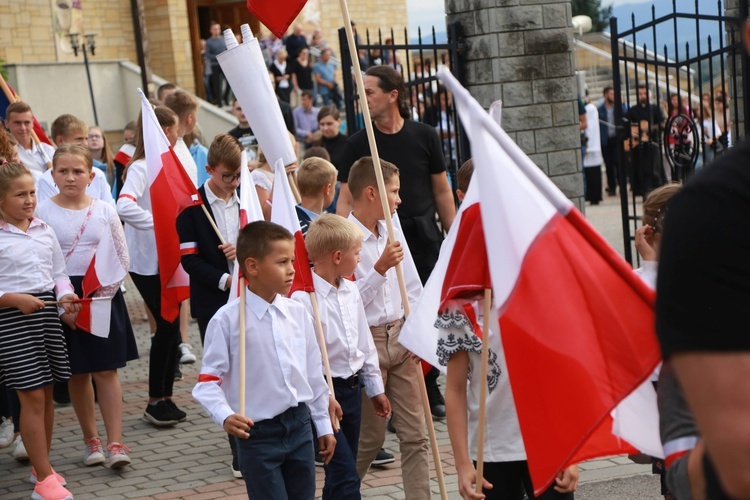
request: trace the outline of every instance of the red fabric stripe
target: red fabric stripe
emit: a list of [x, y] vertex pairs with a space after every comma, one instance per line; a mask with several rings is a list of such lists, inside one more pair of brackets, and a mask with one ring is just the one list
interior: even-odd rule
[[197, 254], [199, 253], [198, 249], [193, 247], [194, 248], [181, 248], [180, 252], [181, 254], [182, 255]]
[[[557, 214], [527, 252], [515, 287], [500, 318], [500, 329], [512, 388], [523, 387], [523, 391], [514, 390], [514, 398], [535, 492], [541, 492], [552, 483], [557, 472], [586, 458], [632, 452], [632, 447], [612, 435], [610, 411], [648, 377], [661, 357], [654, 329], [653, 292], [646, 298], [613, 264], [567, 219]], [[570, 391], [575, 391], [576, 397], [570, 397]]]
[[126, 198], [132, 200], [132, 201], [137, 203], [137, 199], [133, 196], [128, 194], [120, 194], [118, 197], [118, 199]]
[[80, 303], [82, 307], [77, 316], [75, 323], [78, 328], [86, 332], [90, 333], [91, 331], [91, 299], [82, 299]]
[[198, 378], [198, 383], [211, 382], [215, 382], [219, 383], [220, 386], [222, 381], [223, 380], [219, 377], [211, 374], [200, 374]]
[[687, 453], [692, 450], [681, 450], [683, 451], [676, 452], [670, 455], [665, 458], [665, 463], [666, 467], [670, 467], [674, 461], [687, 454]]
[[123, 165], [127, 165], [130, 161], [132, 157], [121, 150], [114, 156], [114, 161], [116, 161]]

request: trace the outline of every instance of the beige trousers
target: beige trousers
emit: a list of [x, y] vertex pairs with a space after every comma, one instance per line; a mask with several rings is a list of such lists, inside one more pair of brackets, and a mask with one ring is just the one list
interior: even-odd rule
[[[378, 354], [386, 394], [390, 401], [393, 413], [392, 422], [399, 440], [405, 496], [407, 500], [430, 500], [428, 449], [425, 427], [424, 410], [420, 396], [417, 376], [422, 376], [420, 367], [411, 360], [409, 353], [398, 341], [403, 319], [386, 325], [370, 328]], [[365, 476], [370, 465], [385, 442], [386, 420], [376, 415], [371, 401], [363, 391], [361, 426], [357, 464], [357, 470], [361, 479]]]

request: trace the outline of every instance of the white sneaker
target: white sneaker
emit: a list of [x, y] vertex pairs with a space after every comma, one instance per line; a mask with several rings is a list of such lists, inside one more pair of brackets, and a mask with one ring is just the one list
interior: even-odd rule
[[179, 363], [184, 364], [192, 364], [196, 362], [196, 356], [191, 352], [192, 348], [191, 344], [184, 343], [180, 343], [178, 347], [179, 347], [179, 351], [181, 356]]
[[29, 457], [20, 435], [15, 438], [14, 442], [13, 453], [13, 457], [18, 461], [28, 461]]
[[14, 439], [13, 423], [9, 418], [2, 417], [0, 420], [0, 448], [4, 448], [9, 446], [13, 443]]

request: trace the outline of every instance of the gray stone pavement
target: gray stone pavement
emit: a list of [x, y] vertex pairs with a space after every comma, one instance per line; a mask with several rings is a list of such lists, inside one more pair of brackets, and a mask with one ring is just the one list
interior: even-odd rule
[[[120, 371], [125, 404], [123, 417], [124, 441], [132, 450], [133, 465], [117, 472], [100, 466], [86, 467], [82, 464], [83, 443], [80, 429], [71, 406], [57, 408], [51, 456], [53, 466], [68, 480], [68, 487], [78, 499], [101, 498], [111, 499], [150, 498], [161, 499], [182, 498], [191, 500], [246, 498], [243, 482], [232, 477], [229, 465], [230, 455], [225, 433], [214, 425], [190, 395], [199, 371], [201, 351], [197, 325], [191, 322], [189, 334], [190, 340], [199, 359], [197, 364], [183, 366], [184, 379], [175, 383], [175, 402], [188, 413], [188, 420], [172, 428], [157, 429], [142, 419], [147, 392], [149, 333], [148, 323], [143, 320], [144, 308], [135, 287], [128, 280], [126, 298], [135, 330], [141, 357]], [[659, 498], [658, 481], [650, 475], [650, 466], [636, 465], [623, 456], [581, 463], [579, 499]], [[369, 498], [404, 499], [397, 441], [395, 435], [388, 433], [385, 448], [397, 457], [396, 463], [380, 468], [373, 468], [363, 481], [362, 496]], [[31, 466], [12, 459], [11, 448], [0, 450], [0, 498], [6, 500], [29, 498], [33, 487], [28, 482]], [[621, 246], [618, 198], [607, 198], [600, 206], [587, 208], [587, 216], [613, 244]], [[445, 421], [436, 421], [435, 425], [447, 489], [451, 498], [458, 498], [456, 476]], [[317, 468], [318, 495], [323, 481], [322, 469]], [[439, 491], [433, 470], [432, 490], [436, 499]], [[102, 420], [98, 417], [100, 434], [106, 436]]]

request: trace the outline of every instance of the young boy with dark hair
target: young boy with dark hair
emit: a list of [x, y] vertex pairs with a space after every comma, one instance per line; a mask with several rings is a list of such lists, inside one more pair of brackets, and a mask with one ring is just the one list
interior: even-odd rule
[[[245, 304], [238, 297], [221, 308], [210, 322], [206, 333], [204, 354], [199, 381], [193, 391], [193, 397], [201, 403], [213, 420], [227, 432], [237, 437], [239, 461], [249, 497], [255, 499], [278, 498], [307, 499], [315, 496], [315, 470], [311, 419], [317, 429], [319, 450], [326, 463], [330, 462], [336, 445], [329, 415], [329, 390], [325, 381], [312, 319], [303, 306], [287, 298], [293, 281], [294, 237], [284, 227], [265, 221], [249, 223], [239, 231], [236, 255], [247, 282]], [[246, 310], [246, 379], [244, 416], [239, 414], [240, 365], [239, 338], [239, 307]]]
[[306, 235], [311, 222], [319, 218], [326, 207], [330, 205], [334, 198], [337, 172], [335, 168], [330, 162], [318, 157], [312, 157], [303, 161], [297, 172], [297, 184], [301, 199], [300, 203], [295, 207], [303, 235]]
[[[402, 233], [397, 231], [397, 241], [389, 242], [384, 218], [393, 216], [401, 200], [399, 196], [400, 183], [398, 167], [381, 159], [381, 166], [390, 213], [384, 214], [371, 157], [363, 157], [355, 162], [349, 173], [348, 184], [353, 200], [353, 209], [348, 218], [358, 225], [363, 234], [361, 261], [356, 268], [355, 277], [365, 308], [367, 319], [377, 350], [386, 393], [393, 409], [392, 422], [399, 440], [406, 499], [430, 499], [429, 472], [424, 410], [419, 392], [418, 378], [422, 373], [411, 359], [408, 351], [397, 342], [404, 320], [404, 313], [395, 266], [402, 261], [409, 301], [415, 303], [421, 293], [421, 282], [410, 253], [404, 250], [406, 244]], [[364, 477], [385, 440], [386, 421], [375, 414], [371, 401], [362, 397], [362, 423], [357, 467], [360, 478]]]
[[[360, 480], [356, 467], [361, 421], [362, 386], [366, 397], [370, 399], [377, 415], [386, 419], [390, 413], [390, 404], [385, 394], [376, 349], [371, 337], [363, 304], [356, 284], [344, 278], [353, 274], [359, 261], [359, 255], [362, 245], [362, 233], [355, 223], [334, 214], [325, 214], [311, 224], [305, 241], [309, 257], [314, 264], [313, 277], [321, 321], [323, 326], [335, 397], [342, 410], [341, 430], [336, 433], [336, 452], [330, 463], [324, 467], [326, 474], [322, 498], [359, 498]], [[293, 294], [292, 298], [304, 305], [312, 315], [313, 310], [309, 294], [299, 291]]]

